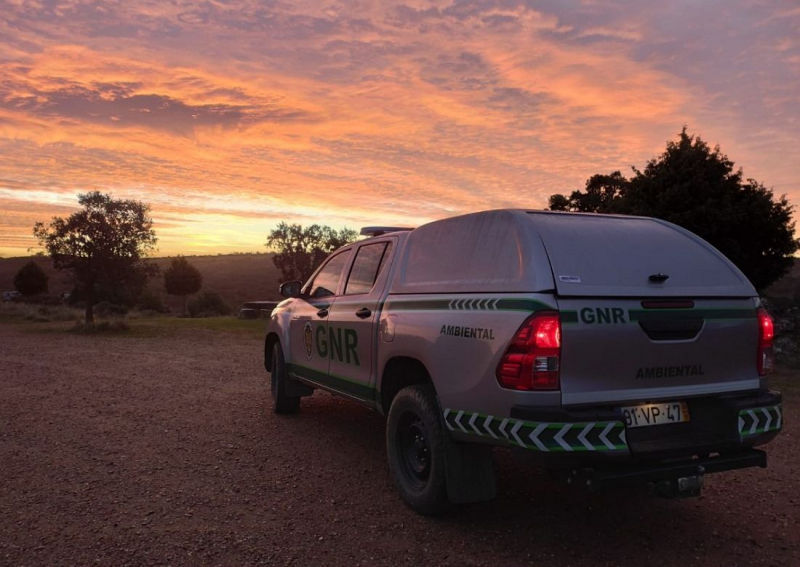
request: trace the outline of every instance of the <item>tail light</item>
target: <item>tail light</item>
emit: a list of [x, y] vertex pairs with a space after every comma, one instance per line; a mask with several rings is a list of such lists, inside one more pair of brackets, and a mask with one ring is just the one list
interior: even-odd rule
[[560, 317], [558, 312], [548, 311], [534, 314], [525, 321], [516, 333], [498, 365], [496, 375], [499, 385], [504, 388], [525, 391], [532, 390], [557, 390], [560, 386], [559, 372], [561, 345], [561, 334]]
[[774, 354], [773, 350], [774, 328], [773, 320], [764, 308], [758, 308], [757, 313], [759, 327], [758, 354], [757, 363], [759, 376], [765, 376], [771, 373], [774, 367]]

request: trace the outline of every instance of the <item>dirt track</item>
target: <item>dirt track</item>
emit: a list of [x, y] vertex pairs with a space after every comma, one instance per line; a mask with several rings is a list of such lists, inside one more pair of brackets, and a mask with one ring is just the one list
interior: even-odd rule
[[421, 518], [405, 508], [394, 492], [385, 463], [383, 419], [358, 406], [319, 392], [304, 402], [301, 415], [286, 418], [267, 413], [260, 340], [252, 334], [183, 330], [161, 338], [101, 338], [21, 331], [19, 325], [1, 324], [0, 339], [0, 565], [134, 564], [417, 565], [660, 565], [800, 565], [800, 446], [797, 427], [798, 395], [790, 393], [784, 401], [788, 429], [768, 447], [771, 468], [710, 476], [702, 499], [669, 502], [638, 493], [587, 494], [555, 483], [538, 471], [516, 466], [505, 451], [497, 454], [499, 496], [494, 502], [466, 507], [443, 519]]

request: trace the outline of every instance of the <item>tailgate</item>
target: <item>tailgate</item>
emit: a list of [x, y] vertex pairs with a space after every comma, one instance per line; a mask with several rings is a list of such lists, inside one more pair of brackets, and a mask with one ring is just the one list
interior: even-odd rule
[[757, 358], [758, 326], [754, 299], [655, 300], [651, 298], [627, 299], [607, 298], [559, 298], [562, 322], [561, 387], [563, 405], [576, 405], [671, 399], [719, 393], [758, 389]]

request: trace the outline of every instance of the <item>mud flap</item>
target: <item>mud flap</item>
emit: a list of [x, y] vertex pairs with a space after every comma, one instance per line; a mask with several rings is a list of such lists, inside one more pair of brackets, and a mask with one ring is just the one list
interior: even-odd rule
[[443, 436], [444, 446], [446, 479], [448, 498], [454, 504], [472, 503], [486, 501], [494, 499], [496, 495], [496, 489], [492, 457], [492, 447], [488, 445], [469, 443], [459, 443], [454, 441], [445, 430]]
[[287, 373], [285, 383], [286, 381], [285, 387], [286, 395], [294, 397], [304, 397], [311, 396], [315, 389], [298, 380], [293, 378]]

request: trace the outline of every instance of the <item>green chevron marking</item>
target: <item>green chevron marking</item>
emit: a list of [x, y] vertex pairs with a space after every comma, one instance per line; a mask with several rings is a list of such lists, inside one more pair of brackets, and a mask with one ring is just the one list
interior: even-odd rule
[[453, 432], [493, 440], [497, 443], [543, 452], [603, 452], [627, 450], [628, 448], [624, 435], [625, 429], [624, 424], [620, 421], [578, 422], [536, 422], [492, 416], [483, 413], [446, 409], [444, 413], [444, 420], [448, 429]]
[[533, 312], [543, 310], [555, 310], [555, 307], [534, 299], [518, 298], [453, 298], [451, 299], [391, 299], [386, 304], [387, 311], [426, 311], [445, 310], [518, 311]]
[[[753, 436], [782, 429], [783, 424], [782, 417], [782, 405], [777, 405], [765, 407], [744, 409], [739, 411], [739, 432], [742, 437]], [[764, 414], [765, 410], [769, 417], [769, 420]], [[754, 417], [756, 428], [753, 430], [754, 421]]]

